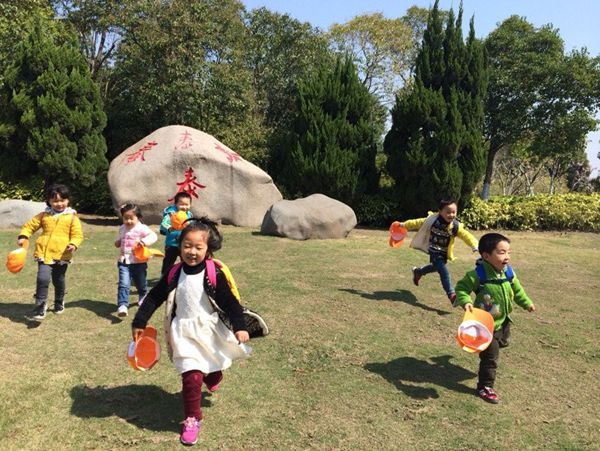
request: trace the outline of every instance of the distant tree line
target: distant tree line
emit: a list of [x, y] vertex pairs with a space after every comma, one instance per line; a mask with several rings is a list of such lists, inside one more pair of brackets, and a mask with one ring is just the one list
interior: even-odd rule
[[247, 11], [239, 0], [130, 0], [18, 0], [0, 3], [0, 126], [1, 186], [20, 184], [32, 189], [59, 180], [73, 185], [85, 209], [99, 212], [111, 209], [105, 174], [110, 160], [132, 144], [163, 125], [182, 124], [210, 133], [268, 172], [288, 199], [321, 192], [354, 206], [362, 223], [383, 223], [395, 215], [421, 214], [432, 208], [440, 196], [453, 196], [466, 206], [477, 193], [487, 199], [492, 188], [504, 194], [533, 193], [542, 178], [552, 193], [560, 186], [579, 191], [593, 191], [600, 183], [589, 179], [591, 168], [585, 155], [586, 135], [596, 127], [595, 116], [600, 105], [600, 59], [581, 49], [566, 53], [558, 31], [550, 26], [536, 28], [523, 17], [510, 16], [482, 41], [475, 37], [475, 19], [470, 20], [468, 35], [464, 37], [462, 11], [440, 11], [437, 1], [430, 10], [411, 6], [403, 17], [390, 20], [377, 13], [358, 16], [344, 24], [334, 24], [326, 31], [264, 8]]

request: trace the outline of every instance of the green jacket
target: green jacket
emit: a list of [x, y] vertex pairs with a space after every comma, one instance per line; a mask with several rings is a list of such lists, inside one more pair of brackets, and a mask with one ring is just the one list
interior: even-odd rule
[[[512, 283], [507, 280], [500, 284], [485, 284], [476, 295], [474, 303], [471, 297], [471, 293], [476, 292], [479, 288], [479, 280], [475, 268], [467, 273], [456, 285], [455, 289], [457, 297], [456, 304], [462, 307], [471, 302], [475, 307], [484, 309], [490, 312], [494, 318], [494, 329], [498, 330], [507, 317], [511, 322], [510, 314], [513, 308], [513, 301], [524, 309], [528, 309], [533, 303], [524, 290], [515, 273]], [[487, 280], [498, 279], [506, 279], [505, 270], [499, 276], [495, 270], [489, 263], [482, 261], [486, 274]], [[486, 301], [485, 294], [489, 295], [490, 299]]]

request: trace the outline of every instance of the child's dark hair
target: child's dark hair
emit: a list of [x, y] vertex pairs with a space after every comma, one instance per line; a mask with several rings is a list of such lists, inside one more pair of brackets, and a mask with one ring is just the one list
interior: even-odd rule
[[190, 194], [184, 191], [180, 191], [182, 192], [178, 192], [174, 197], [174, 202], [176, 205], [178, 201], [183, 198], [185, 199], [186, 198], [190, 200], [191, 203], [192, 199], [192, 198]]
[[181, 244], [188, 233], [195, 231], [203, 231], [208, 233], [207, 245], [208, 249], [207, 254], [212, 257], [213, 253], [221, 249], [223, 237], [217, 227], [217, 223], [205, 216], [198, 218], [191, 218], [185, 221], [186, 224], [179, 237], [179, 246], [181, 250]]
[[442, 199], [439, 201], [438, 208], [440, 211], [447, 206], [453, 204], [457, 204], [457, 202], [455, 199], [451, 198], [445, 198], [447, 199]]
[[500, 242], [504, 241], [510, 244], [510, 240], [505, 236], [501, 234], [497, 233], [487, 233], [480, 237], [478, 245], [478, 249], [480, 254], [486, 253], [491, 254]]
[[58, 195], [63, 199], [70, 199], [70, 192], [69, 188], [65, 185], [61, 184], [51, 184], [45, 191], [45, 196], [46, 204], [50, 207], [49, 201]]
[[120, 213], [122, 217], [126, 212], [131, 211], [133, 211], [134, 215], [140, 219], [143, 217], [142, 214], [141, 210], [139, 206], [133, 203], [124, 203], [120, 208]]

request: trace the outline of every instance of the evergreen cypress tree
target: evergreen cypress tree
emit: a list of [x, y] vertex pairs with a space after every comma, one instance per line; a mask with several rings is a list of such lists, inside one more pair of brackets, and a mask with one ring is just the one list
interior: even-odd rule
[[293, 127], [288, 144], [289, 151], [282, 162], [283, 170], [278, 180], [292, 196], [304, 196], [315, 193], [322, 193], [353, 206], [363, 193], [371, 193], [377, 191], [379, 175], [375, 166], [376, 146], [376, 128], [373, 123], [374, 101], [366, 87], [361, 84], [352, 61], [347, 58], [337, 60], [334, 68], [322, 67], [315, 76], [299, 84], [297, 98], [298, 112], [293, 122]]
[[384, 150], [388, 156], [387, 169], [395, 181], [400, 194], [398, 198], [402, 212], [407, 215], [421, 215], [437, 203], [440, 198], [453, 197], [460, 201], [468, 198], [482, 174], [485, 162], [482, 139], [483, 109], [487, 75], [482, 45], [475, 39], [473, 20], [467, 44], [462, 39], [462, 6], [457, 18], [451, 9], [444, 29], [437, 0], [429, 15], [421, 49], [417, 58], [414, 83], [398, 97], [392, 111], [392, 126], [384, 141]]
[[4, 73], [4, 83], [0, 91], [1, 102], [4, 107], [0, 113], [0, 156], [3, 162], [2, 175], [8, 179], [32, 175], [43, 177], [46, 184], [58, 181], [70, 183], [74, 186], [90, 186], [107, 167], [106, 146], [102, 133], [106, 119], [98, 89], [92, 80], [84, 57], [80, 54], [77, 42], [73, 36], [61, 38], [38, 19], [27, 37], [15, 49], [13, 61], [7, 67]]

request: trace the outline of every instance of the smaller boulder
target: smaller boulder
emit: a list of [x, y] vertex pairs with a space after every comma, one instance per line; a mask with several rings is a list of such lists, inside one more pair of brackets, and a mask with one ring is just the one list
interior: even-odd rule
[[346, 237], [357, 224], [356, 216], [353, 210], [344, 203], [321, 194], [314, 194], [307, 197], [294, 200], [282, 200], [275, 203], [267, 210], [261, 226], [261, 233], [269, 235], [275, 235], [298, 240], [315, 239], [334, 239]]
[[45, 202], [39, 202], [20, 200], [2, 200], [0, 203], [0, 228], [20, 228], [35, 215], [45, 210], [46, 206]]

